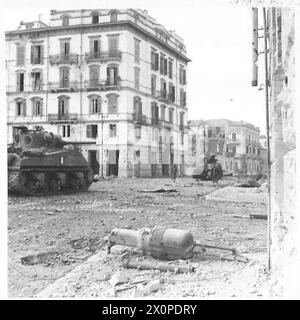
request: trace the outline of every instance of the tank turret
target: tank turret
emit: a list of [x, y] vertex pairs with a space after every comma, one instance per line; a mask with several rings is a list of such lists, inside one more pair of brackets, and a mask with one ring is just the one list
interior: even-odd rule
[[41, 195], [86, 191], [92, 182], [93, 177], [93, 173], [87, 162], [79, 150], [75, 148], [64, 148], [65, 145], [71, 145], [88, 144], [91, 142], [68, 142], [63, 140], [60, 136], [46, 131], [20, 130], [14, 138], [14, 143], [8, 146], [8, 190], [17, 192], [26, 195]]

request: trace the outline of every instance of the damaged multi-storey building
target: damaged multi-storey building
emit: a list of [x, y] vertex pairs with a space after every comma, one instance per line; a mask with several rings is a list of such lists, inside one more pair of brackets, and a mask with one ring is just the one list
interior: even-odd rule
[[209, 120], [192, 120], [188, 122], [190, 130], [188, 136], [187, 172], [192, 172], [193, 168], [202, 168], [204, 165], [204, 159], [209, 159], [210, 156], [215, 155], [222, 167], [225, 174], [242, 175], [256, 175], [262, 173], [262, 164], [265, 160], [262, 153], [261, 155], [260, 132], [259, 128], [249, 123], [242, 121], [232, 121], [225, 119], [213, 119]]
[[186, 73], [188, 60], [183, 40], [173, 31], [168, 31], [145, 11], [130, 9], [124, 10], [70, 10], [62, 11], [52, 10], [49, 26], [39, 21], [27, 23], [21, 22], [18, 30], [6, 32], [7, 111], [8, 139], [10, 143], [20, 128], [43, 129], [60, 135], [67, 141], [86, 143], [81, 145], [82, 152], [89, 162], [95, 174], [103, 176], [142, 177], [168, 176], [172, 165], [177, 164], [183, 174], [187, 116], [186, 93]]

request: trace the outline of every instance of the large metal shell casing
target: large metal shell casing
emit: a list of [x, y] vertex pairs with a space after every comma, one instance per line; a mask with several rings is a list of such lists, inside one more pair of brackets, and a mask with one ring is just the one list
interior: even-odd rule
[[157, 227], [152, 230], [149, 240], [149, 249], [152, 256], [157, 258], [170, 260], [175, 259], [190, 259], [193, 255], [193, 250], [194, 242], [192, 233], [188, 231], [184, 230], [162, 227]]

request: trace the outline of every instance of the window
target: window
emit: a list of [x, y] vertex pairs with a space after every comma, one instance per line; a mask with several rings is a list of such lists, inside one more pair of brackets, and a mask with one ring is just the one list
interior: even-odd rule
[[151, 53], [151, 69], [155, 71], [158, 71], [159, 69], [159, 57], [158, 53], [157, 53], [153, 51]]
[[167, 75], [167, 59], [165, 58], [163, 54], [161, 54], [160, 59], [160, 73], [164, 75]]
[[180, 106], [184, 106], [182, 107], [186, 106], [186, 92], [182, 89], [180, 89]]
[[61, 40], [60, 43], [60, 52], [61, 56], [68, 56], [70, 53], [70, 40]]
[[140, 40], [136, 39], [134, 39], [134, 51], [135, 59], [135, 63], [138, 63], [139, 65], [140, 59]]
[[166, 106], [165, 105], [161, 105], [160, 107], [161, 113], [160, 119], [164, 121], [165, 119], [165, 112]]
[[99, 14], [97, 13], [93, 13], [92, 16], [92, 24], [98, 24], [99, 22]]
[[184, 143], [184, 134], [182, 132], [181, 137], [181, 145], [185, 144]]
[[97, 138], [98, 132], [98, 125], [87, 125], [86, 128], [86, 134], [87, 138]]
[[179, 83], [183, 85], [187, 84], [186, 83], [186, 71], [187, 70], [183, 69], [183, 67], [180, 67], [179, 72]]
[[152, 103], [151, 106], [152, 122], [153, 125], [157, 125], [158, 123], [159, 118], [158, 115], [158, 107], [156, 103]]
[[151, 92], [152, 96], [155, 96], [156, 94], [156, 75], [151, 75]]
[[172, 79], [173, 64], [173, 62], [170, 58], [169, 61], [169, 71], [168, 75], [169, 73], [169, 78]]
[[62, 137], [70, 137], [70, 125], [62, 125]]
[[232, 149], [232, 153], [234, 157], [236, 154], [236, 146], [233, 146]]
[[116, 132], [117, 128], [116, 124], [110, 124], [109, 127], [109, 136], [112, 137], [116, 137]]
[[26, 116], [26, 101], [21, 99], [17, 99], [19, 100], [16, 100], [16, 116]]
[[235, 141], [236, 141], [236, 133], [232, 133], [232, 140]]
[[17, 44], [16, 49], [16, 65], [19, 66], [23, 66], [25, 63], [25, 47], [23, 45]]
[[135, 89], [139, 90], [140, 84], [140, 69], [138, 67], [134, 67], [134, 79]]
[[159, 136], [159, 163], [162, 163], [162, 159], [163, 149], [162, 142], [162, 138], [163, 137]]
[[166, 82], [164, 79], [161, 79], [161, 89], [160, 87], [161, 91], [161, 97], [165, 98], [167, 97], [167, 93]]
[[100, 58], [100, 39], [98, 38], [90, 38], [90, 57], [93, 58]]
[[139, 96], [135, 96], [133, 100], [133, 110], [134, 114], [139, 115], [141, 116], [142, 114], [142, 102], [140, 97]]
[[135, 138], [137, 139], [141, 139], [141, 126], [135, 126]]
[[35, 116], [41, 116], [43, 113], [43, 100], [40, 98], [32, 98], [32, 115]]
[[112, 11], [110, 15], [110, 22], [116, 22], [117, 20], [117, 12], [116, 11]]
[[107, 85], [110, 86], [114, 86], [119, 84], [118, 70], [118, 66], [116, 65], [111, 65], [107, 67]]
[[211, 138], [212, 137], [212, 133], [213, 133], [212, 129], [208, 129], [208, 138]]
[[89, 86], [92, 87], [97, 87], [99, 85], [99, 81], [100, 69], [99, 65], [92, 65], [90, 66], [89, 67]]
[[43, 64], [43, 46], [41, 45], [32, 45], [31, 48], [31, 64]]
[[119, 36], [117, 35], [110, 35], [112, 36], [108, 36], [108, 56], [111, 57], [118, 57], [119, 49]]
[[180, 130], [183, 131], [184, 129], [184, 112], [180, 112], [180, 124], [179, 122]]
[[42, 90], [42, 83], [41, 79], [42, 77], [42, 73], [39, 71], [35, 71], [37, 72], [33, 72], [31, 73], [32, 79], [32, 90]]
[[115, 94], [111, 94], [107, 96], [108, 109], [108, 113], [117, 113], [118, 111], [118, 95]]
[[174, 121], [173, 117], [173, 113], [174, 113], [173, 109], [170, 108], [169, 111], [169, 122], [172, 123], [173, 123], [173, 119]]
[[92, 114], [96, 114], [101, 113], [101, 97], [99, 96], [90, 96], [89, 99], [89, 113]]
[[195, 157], [196, 155], [196, 135], [193, 135], [192, 138], [192, 156]]
[[68, 26], [69, 24], [69, 16], [63, 16], [62, 19], [62, 25], [64, 26]]
[[60, 88], [68, 88], [70, 83], [69, 78], [69, 68], [65, 67], [61, 67], [63, 68], [60, 68]]
[[221, 128], [220, 127], [216, 127], [216, 136], [219, 136], [220, 134]]
[[17, 91], [19, 92], [23, 92], [24, 90], [24, 72], [17, 72]]
[[58, 98], [58, 113], [59, 115], [63, 115], [68, 114], [69, 110], [68, 111], [69, 103], [69, 97], [63, 96], [62, 96]]

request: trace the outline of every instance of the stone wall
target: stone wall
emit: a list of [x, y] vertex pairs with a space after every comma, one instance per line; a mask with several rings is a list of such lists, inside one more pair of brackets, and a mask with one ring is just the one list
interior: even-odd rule
[[271, 161], [271, 212], [270, 227], [271, 241], [270, 246], [271, 276], [271, 296], [290, 297], [300, 295], [296, 288], [300, 282], [299, 267], [299, 243], [297, 239], [299, 232], [297, 228], [298, 220], [296, 209], [296, 132], [295, 113], [296, 109], [295, 94], [295, 11], [291, 8], [269, 8], [268, 13], [269, 18], [270, 62], [270, 105]]

